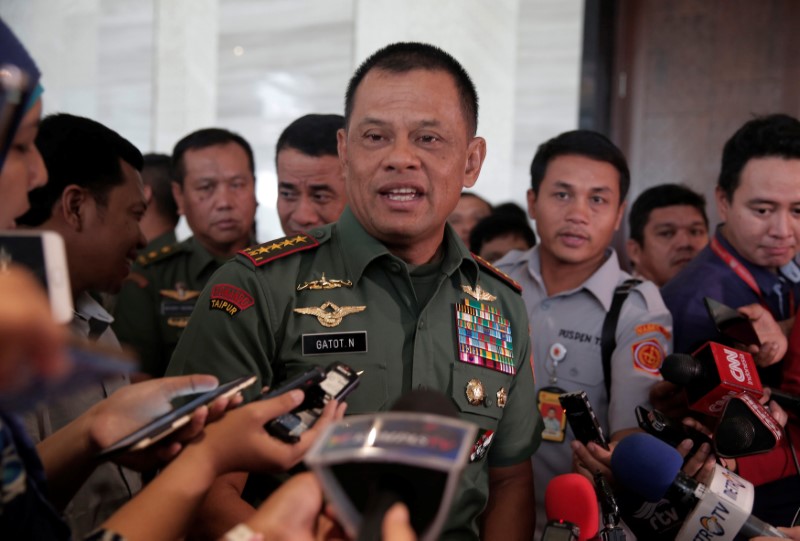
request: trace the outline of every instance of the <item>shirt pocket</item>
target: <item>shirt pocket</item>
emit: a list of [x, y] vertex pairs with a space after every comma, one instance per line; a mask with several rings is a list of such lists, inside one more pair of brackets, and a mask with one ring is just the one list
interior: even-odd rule
[[[482, 429], [495, 430], [503, 414], [503, 408], [498, 405], [498, 400], [507, 402], [511, 398], [508, 396], [512, 379], [511, 375], [463, 362], [455, 362], [452, 371], [452, 397], [460, 413], [461, 418], [475, 423]], [[483, 390], [483, 401], [477, 405], [471, 404], [467, 395], [468, 387], [472, 392], [478, 384]]]

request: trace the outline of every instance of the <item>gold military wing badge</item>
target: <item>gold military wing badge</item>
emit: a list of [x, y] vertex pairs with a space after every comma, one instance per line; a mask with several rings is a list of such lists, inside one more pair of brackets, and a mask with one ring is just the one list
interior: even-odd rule
[[357, 313], [365, 310], [367, 306], [339, 306], [332, 302], [328, 301], [317, 307], [309, 307], [295, 308], [294, 312], [301, 314], [315, 316], [318, 320], [320, 324], [326, 327], [334, 327], [339, 325], [343, 318], [354, 313]]

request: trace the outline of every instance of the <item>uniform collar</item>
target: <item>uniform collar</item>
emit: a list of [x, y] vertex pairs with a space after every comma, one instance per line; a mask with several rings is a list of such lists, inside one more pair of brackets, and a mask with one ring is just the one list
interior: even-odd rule
[[[391, 260], [402, 263], [401, 259], [391, 254], [386, 246], [366, 232], [349, 208], [346, 207], [339, 219], [332, 227], [336, 229], [338, 234], [339, 251], [349, 254], [345, 262], [354, 281], [360, 280], [366, 269], [372, 262], [381, 259]], [[476, 285], [479, 272], [478, 265], [472, 257], [469, 251], [452, 229], [450, 225], [446, 224], [443, 244], [444, 250], [444, 258], [441, 264], [442, 271], [449, 276], [462, 267], [472, 286]]]
[[208, 251], [203, 247], [201, 243], [192, 236], [181, 243], [183, 248], [190, 252], [189, 267], [195, 278], [201, 277], [209, 266], [213, 265], [214, 270], [223, 264], [227, 259], [217, 259]]
[[[605, 252], [606, 260], [584, 283], [573, 289], [559, 293], [554, 297], [570, 295], [584, 289], [591, 293], [603, 306], [606, 311], [610, 310], [615, 288], [619, 280], [620, 274], [628, 274], [621, 271], [615, 249], [608, 247]], [[530, 252], [528, 271], [531, 277], [539, 284], [543, 291], [546, 291], [541, 274], [540, 245], [536, 245]]]

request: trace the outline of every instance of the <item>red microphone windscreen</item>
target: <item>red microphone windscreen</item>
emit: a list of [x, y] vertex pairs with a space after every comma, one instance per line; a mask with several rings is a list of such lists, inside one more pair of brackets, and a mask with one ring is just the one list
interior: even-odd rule
[[585, 541], [595, 536], [599, 529], [599, 516], [598, 503], [593, 485], [590, 481], [581, 475], [574, 473], [558, 475], [552, 479], [546, 488], [545, 497], [545, 507], [548, 520], [561, 520], [571, 522], [580, 528], [579, 541]]

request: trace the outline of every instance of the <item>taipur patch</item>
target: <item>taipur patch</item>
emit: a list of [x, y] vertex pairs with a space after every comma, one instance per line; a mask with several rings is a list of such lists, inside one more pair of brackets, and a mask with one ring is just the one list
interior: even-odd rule
[[245, 310], [254, 304], [254, 299], [249, 293], [235, 286], [228, 284], [216, 284], [211, 288], [210, 308], [226, 312], [231, 317], [235, 315], [239, 312]]

